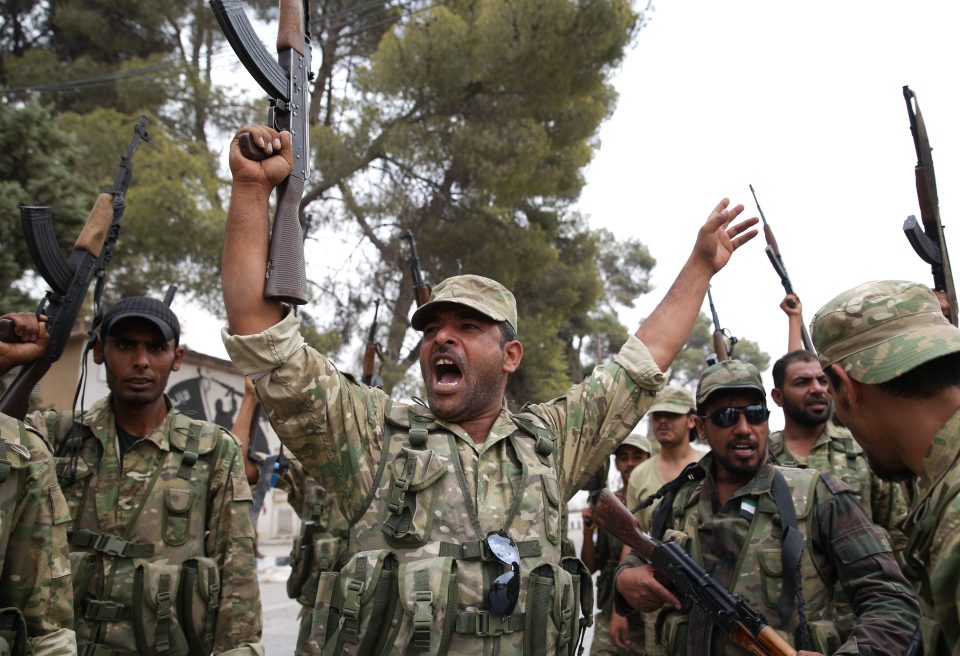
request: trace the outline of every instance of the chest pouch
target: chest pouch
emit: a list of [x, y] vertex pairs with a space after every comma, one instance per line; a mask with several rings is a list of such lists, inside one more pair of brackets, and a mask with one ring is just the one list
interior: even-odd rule
[[456, 560], [451, 557], [433, 557], [403, 563], [399, 570], [399, 598], [403, 613], [400, 630], [393, 644], [399, 653], [418, 655], [441, 656], [447, 653], [450, 640], [456, 628], [458, 604], [458, 570]]
[[593, 606], [592, 579], [582, 562], [575, 558], [562, 558], [559, 565], [546, 563], [534, 568], [529, 577], [525, 609], [523, 651], [524, 656], [573, 656], [578, 653], [583, 634], [592, 621], [591, 617]]
[[431, 449], [414, 449], [402, 447], [389, 468], [390, 472], [389, 486], [386, 493], [386, 514], [381, 528], [390, 543], [402, 548], [422, 546], [429, 541], [437, 504], [440, 498], [441, 486], [435, 484], [447, 473], [446, 463]]
[[[336, 581], [326, 619], [315, 615], [314, 636], [321, 647], [323, 656], [346, 654], [360, 656], [383, 654], [387, 645], [392, 645], [398, 626], [396, 615], [399, 609], [397, 579], [399, 566], [396, 558], [390, 550], [381, 549], [356, 553], [342, 568]], [[317, 625], [325, 627], [324, 635], [318, 634]], [[328, 577], [321, 577], [321, 585], [330, 581]], [[321, 592], [318, 586], [318, 603]]]

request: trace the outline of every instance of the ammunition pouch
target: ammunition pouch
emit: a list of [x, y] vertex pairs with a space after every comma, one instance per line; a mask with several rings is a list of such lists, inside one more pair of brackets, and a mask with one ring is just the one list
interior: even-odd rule
[[[398, 561], [390, 550], [381, 549], [356, 553], [342, 569], [337, 579], [326, 619], [316, 617], [315, 622], [326, 629], [323, 636], [317, 629], [315, 636], [324, 656], [346, 654], [361, 656], [381, 654], [387, 644], [392, 645], [397, 623], [393, 622], [398, 610]], [[322, 583], [326, 583], [330, 580], [325, 577]]]
[[316, 593], [320, 573], [326, 571], [335, 571], [346, 546], [346, 540], [338, 537], [313, 537], [313, 531], [308, 529], [295, 539], [291, 553], [291, 574], [287, 582], [287, 595], [292, 599], [296, 599], [304, 606], [311, 608], [316, 604]]
[[523, 653], [527, 656], [573, 656], [578, 653], [583, 634], [592, 621], [593, 602], [592, 579], [587, 569], [577, 558], [562, 558], [560, 565], [547, 563], [534, 568], [529, 577], [526, 600]]
[[440, 496], [440, 486], [435, 485], [447, 472], [447, 467], [432, 449], [415, 449], [403, 447], [389, 467], [390, 485], [386, 502], [387, 512], [381, 527], [389, 543], [399, 548], [412, 548], [422, 546], [429, 541], [437, 504]]
[[20, 610], [14, 607], [0, 609], [0, 656], [26, 656], [33, 653], [29, 645], [27, 628], [25, 620]]
[[134, 576], [133, 600], [130, 613], [139, 654], [149, 656], [205, 656], [210, 654], [213, 645], [220, 590], [219, 571], [215, 560], [203, 556], [185, 561], [182, 565], [147, 563], [137, 566]]

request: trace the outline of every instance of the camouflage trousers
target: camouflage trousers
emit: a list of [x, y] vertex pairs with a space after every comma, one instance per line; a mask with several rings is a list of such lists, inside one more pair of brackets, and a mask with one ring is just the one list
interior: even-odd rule
[[604, 618], [602, 613], [597, 613], [595, 617], [594, 630], [590, 651], [590, 656], [645, 656], [643, 630], [639, 629], [631, 630], [629, 636], [630, 650], [621, 650], [614, 647], [610, 639], [609, 620]]

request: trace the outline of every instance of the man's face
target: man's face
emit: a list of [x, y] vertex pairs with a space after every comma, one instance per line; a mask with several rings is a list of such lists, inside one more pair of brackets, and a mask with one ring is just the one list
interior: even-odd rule
[[649, 454], [642, 450], [632, 445], [623, 444], [615, 451], [615, 466], [621, 475], [623, 480], [627, 481], [634, 468], [648, 459]]
[[681, 445], [689, 439], [690, 430], [696, 425], [692, 414], [680, 414], [662, 411], [650, 413], [650, 421], [653, 428], [655, 438], [662, 447], [669, 448]]
[[170, 373], [178, 369], [183, 356], [183, 349], [175, 347], [174, 340], [165, 341], [159, 328], [150, 321], [137, 318], [129, 318], [118, 321], [108, 335], [95, 346], [94, 361], [105, 365], [108, 385], [115, 400], [122, 404], [137, 406], [149, 405], [161, 397], [166, 388]]
[[787, 366], [782, 390], [774, 390], [773, 398], [783, 409], [785, 414], [798, 423], [805, 426], [817, 426], [826, 423], [830, 418], [832, 405], [827, 378], [818, 362], [794, 361]]
[[[726, 427], [717, 426], [710, 418], [697, 418], [697, 426], [708, 441], [718, 467], [723, 468], [734, 480], [749, 481], [765, 463], [767, 458], [768, 421], [755, 425], [748, 422], [745, 414], [741, 412], [733, 425]], [[720, 390], [710, 396], [704, 412], [708, 417], [718, 410], [727, 407], [743, 408], [753, 405], [763, 405], [764, 401], [763, 397], [759, 392], [747, 390]]]
[[854, 410], [842, 387], [837, 389], [830, 383], [831, 393], [835, 399], [834, 410], [839, 421], [849, 429], [866, 454], [871, 468], [880, 478], [890, 481], [909, 480], [916, 475], [906, 466], [894, 449], [895, 445], [889, 442], [875, 430], [875, 425], [870, 420], [869, 409], [864, 406]]
[[456, 304], [440, 305], [425, 321], [420, 357], [420, 363], [430, 408], [438, 418], [451, 422], [462, 422], [499, 409], [508, 377], [518, 367], [522, 349], [516, 340], [501, 347], [501, 333], [498, 324], [470, 308]]

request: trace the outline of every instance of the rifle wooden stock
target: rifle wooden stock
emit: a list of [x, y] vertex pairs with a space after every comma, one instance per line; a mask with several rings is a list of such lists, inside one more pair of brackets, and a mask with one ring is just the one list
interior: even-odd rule
[[277, 52], [290, 48], [303, 55], [304, 50], [305, 34], [305, 23], [304, 8], [302, 0], [280, 0], [279, 19], [277, 42]]
[[756, 656], [796, 656], [796, 651], [772, 628], [767, 625], [763, 616], [740, 598], [734, 596], [714, 580], [675, 543], [661, 543], [643, 532], [626, 506], [609, 489], [604, 489], [596, 496], [592, 516], [594, 523], [639, 553], [641, 557], [655, 568], [657, 579], [672, 588], [686, 608], [697, 607], [714, 624], [727, 633], [728, 639]]
[[426, 285], [415, 287], [414, 289], [417, 307], [419, 307], [429, 301], [430, 295], [430, 288]]

